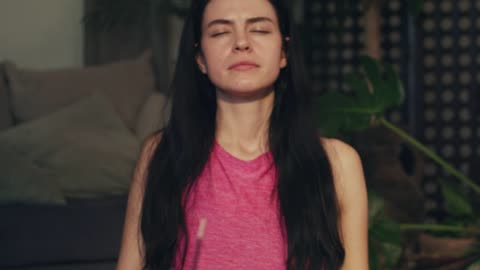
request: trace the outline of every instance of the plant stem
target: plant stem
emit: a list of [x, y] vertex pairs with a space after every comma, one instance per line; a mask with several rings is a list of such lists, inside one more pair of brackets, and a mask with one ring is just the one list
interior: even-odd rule
[[462, 226], [443, 225], [435, 224], [400, 224], [400, 229], [406, 231], [418, 230], [425, 231], [450, 232], [463, 232], [467, 229], [466, 228]]
[[480, 194], [480, 186], [476, 184], [473, 180], [469, 178], [451, 165], [434, 152], [421, 143], [411, 136], [382, 117], [379, 120], [381, 124], [401, 137], [409, 143], [418, 149], [442, 167], [446, 171], [460, 180], [465, 184], [472, 188], [476, 193]]

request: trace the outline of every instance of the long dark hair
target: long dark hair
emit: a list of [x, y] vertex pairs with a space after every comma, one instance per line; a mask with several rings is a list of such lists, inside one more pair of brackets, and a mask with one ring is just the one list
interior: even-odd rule
[[[287, 66], [281, 70], [275, 85], [274, 104], [269, 123], [269, 147], [277, 170], [278, 182], [277, 189], [282, 215], [281, 225], [285, 227], [288, 250], [287, 269], [338, 269], [344, 261], [344, 250], [339, 237], [338, 222], [339, 210], [330, 163], [313, 122], [310, 110], [310, 91], [305, 78], [301, 52], [287, 8], [280, 0], [269, 0], [276, 11], [282, 37], [290, 36], [290, 41], [283, 43], [287, 56]], [[207, 76], [200, 72], [194, 57], [201, 48], [194, 45], [201, 40], [201, 24], [204, 10], [209, 0], [193, 0], [182, 32], [178, 59], [171, 87], [172, 99], [171, 115], [149, 164], [148, 169], [141, 218], [141, 232], [144, 243], [144, 269], [159, 270], [166, 270], [174, 266], [175, 252], [181, 252], [184, 264], [188, 240], [184, 204], [189, 192], [207, 162], [215, 139], [216, 89]], [[186, 241], [180, 241], [179, 236], [185, 237]]]

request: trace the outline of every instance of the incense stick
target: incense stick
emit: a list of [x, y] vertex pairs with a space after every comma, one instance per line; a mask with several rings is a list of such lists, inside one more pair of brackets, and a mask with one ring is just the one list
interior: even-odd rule
[[194, 256], [192, 267], [192, 270], [196, 270], [197, 269], [198, 261], [200, 253], [201, 246], [204, 235], [207, 222], [206, 218], [201, 218], [200, 221], [197, 233], [197, 237]]

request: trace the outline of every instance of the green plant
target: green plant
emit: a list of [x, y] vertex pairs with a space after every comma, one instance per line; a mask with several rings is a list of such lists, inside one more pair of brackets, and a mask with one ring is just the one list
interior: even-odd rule
[[416, 139], [387, 120], [384, 116], [387, 110], [400, 105], [404, 102], [404, 91], [402, 83], [394, 69], [391, 65], [383, 65], [378, 61], [365, 55], [361, 60], [364, 72], [361, 74], [351, 74], [347, 76], [346, 80], [349, 85], [355, 92], [351, 95], [346, 94], [335, 91], [330, 91], [318, 98], [316, 104], [318, 125], [324, 129], [327, 134], [334, 136], [346, 131], [355, 131], [364, 130], [374, 125], [382, 125], [399, 136], [421, 152], [430, 158], [446, 171], [450, 174], [454, 176], [464, 184], [480, 195], [480, 186], [445, 160]]
[[[459, 180], [457, 184], [461, 184], [480, 195], [480, 186], [458, 170], [445, 160], [416, 139], [387, 120], [384, 115], [387, 110], [400, 105], [404, 102], [404, 90], [400, 79], [391, 65], [383, 65], [378, 61], [368, 56], [361, 59], [363, 69], [362, 73], [351, 74], [347, 76], [346, 81], [354, 93], [349, 94], [333, 91], [328, 92], [318, 98], [316, 103], [318, 126], [322, 128], [328, 136], [338, 136], [347, 132], [364, 130], [377, 125], [381, 125], [393, 132], [431, 159], [447, 172]], [[375, 196], [370, 198], [375, 200], [369, 210], [374, 212], [370, 215], [369, 241], [375, 251], [371, 252], [371, 259], [372, 269], [380, 269], [379, 259], [374, 257], [378, 254], [397, 254], [393, 251], [385, 252], [389, 246], [394, 249], [398, 246], [398, 228], [403, 231], [412, 231], [410, 230], [448, 233], [459, 236], [480, 237], [480, 219], [478, 214], [473, 211], [472, 204], [464, 195], [451, 185], [441, 182], [442, 190], [448, 213], [449, 213], [453, 221], [446, 224], [398, 224], [382, 215], [382, 211], [379, 211], [378, 200]], [[381, 267], [391, 266], [395, 261], [396, 256], [389, 258], [384, 256], [385, 263]]]
[[385, 206], [384, 199], [373, 191], [369, 191], [368, 197], [369, 207], [369, 212], [368, 216], [369, 220], [368, 232], [369, 236], [369, 253], [370, 269], [373, 270], [389, 268], [395, 266], [398, 262], [401, 256], [402, 252], [401, 229], [399, 224], [385, 215], [384, 210]]

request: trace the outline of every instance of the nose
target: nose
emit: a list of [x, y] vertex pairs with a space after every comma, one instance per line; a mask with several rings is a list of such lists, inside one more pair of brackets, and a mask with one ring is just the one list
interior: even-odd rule
[[234, 50], [237, 51], [249, 51], [251, 48], [250, 44], [246, 35], [242, 33], [238, 33], [236, 36], [236, 38], [234, 46]]

